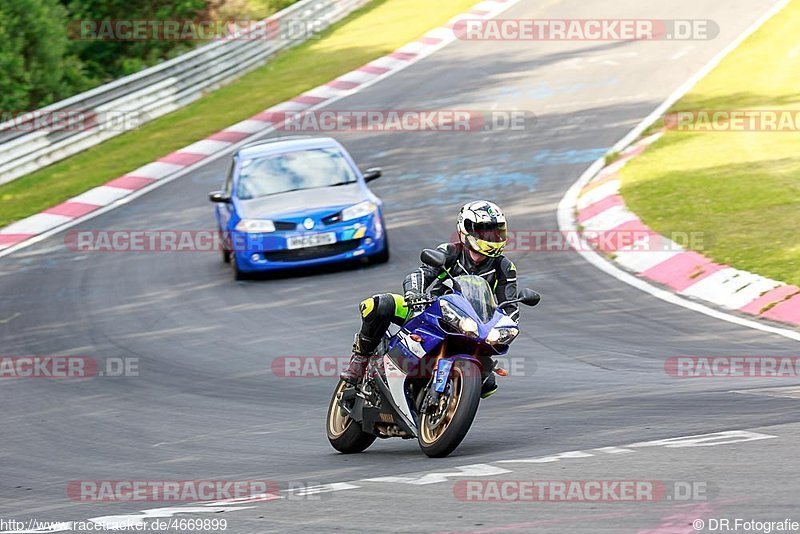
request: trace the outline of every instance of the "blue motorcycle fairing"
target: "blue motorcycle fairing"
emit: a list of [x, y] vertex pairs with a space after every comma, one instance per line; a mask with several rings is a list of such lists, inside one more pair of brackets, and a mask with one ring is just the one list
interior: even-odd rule
[[[492, 328], [506, 315], [498, 308], [489, 321], [484, 323], [474, 310], [467, 299], [463, 296], [457, 293], [451, 293], [440, 298], [446, 301], [458, 308], [465, 314], [477, 322], [478, 328], [478, 339], [485, 340]], [[441, 317], [441, 310], [439, 302], [435, 303], [439, 308], [439, 317]], [[465, 334], [459, 334], [463, 336]]]

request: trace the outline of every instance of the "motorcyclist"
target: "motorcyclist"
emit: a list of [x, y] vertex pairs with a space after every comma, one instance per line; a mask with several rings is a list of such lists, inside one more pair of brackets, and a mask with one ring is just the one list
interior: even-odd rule
[[[355, 386], [364, 374], [370, 358], [374, 354], [391, 323], [402, 325], [408, 316], [409, 306], [423, 297], [425, 291], [435, 280], [443, 278], [446, 270], [451, 276], [468, 275], [477, 275], [485, 278], [494, 291], [499, 307], [514, 320], [518, 321], [519, 309], [516, 303], [503, 304], [517, 296], [516, 267], [509, 259], [502, 255], [507, 239], [506, 219], [499, 207], [494, 203], [486, 201], [474, 201], [464, 205], [459, 212], [457, 223], [459, 243], [443, 243], [438, 247], [447, 257], [444, 269], [435, 268], [424, 264], [406, 277], [403, 284], [404, 296], [390, 293], [378, 294], [366, 299], [360, 303], [362, 322], [361, 330], [355, 337], [351, 360], [347, 368], [341, 375], [341, 379]], [[482, 397], [486, 398], [498, 390], [493, 372], [487, 371], [483, 380]]]

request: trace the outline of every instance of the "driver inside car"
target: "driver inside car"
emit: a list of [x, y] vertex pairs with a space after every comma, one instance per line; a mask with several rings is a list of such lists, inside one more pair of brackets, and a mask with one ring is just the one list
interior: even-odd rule
[[[498, 206], [489, 201], [474, 201], [464, 205], [459, 212], [457, 223], [459, 243], [443, 243], [436, 248], [446, 255], [446, 265], [440, 269], [423, 264], [419, 269], [406, 276], [403, 284], [404, 296], [390, 293], [377, 294], [360, 302], [362, 325], [354, 340], [352, 357], [347, 368], [341, 375], [341, 379], [355, 387], [365, 373], [369, 361], [392, 323], [402, 326], [408, 316], [410, 306], [425, 298], [425, 291], [434, 282], [450, 276], [475, 275], [483, 277], [493, 290], [500, 309], [512, 319], [518, 322], [519, 310], [517, 303], [505, 303], [517, 297], [517, 277], [515, 265], [502, 254], [507, 241], [507, 225], [505, 217]], [[493, 371], [484, 369], [481, 397], [485, 398], [496, 392], [497, 386]]]

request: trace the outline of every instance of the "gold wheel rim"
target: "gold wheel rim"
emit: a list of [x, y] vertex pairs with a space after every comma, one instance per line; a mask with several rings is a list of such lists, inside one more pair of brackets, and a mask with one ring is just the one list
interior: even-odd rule
[[339, 404], [339, 399], [346, 385], [342, 380], [340, 382], [332, 398], [331, 404], [329, 408], [328, 423], [328, 431], [333, 438], [338, 438], [346, 431], [352, 421], [349, 416], [342, 416]]
[[449, 403], [440, 423], [435, 429], [431, 429], [429, 425], [430, 414], [423, 414], [420, 426], [420, 436], [425, 444], [430, 445], [434, 444], [442, 436], [449, 426], [459, 406], [463, 388], [463, 381], [462, 370], [458, 367], [453, 367], [454, 372], [450, 381], [451, 394], [449, 398]]

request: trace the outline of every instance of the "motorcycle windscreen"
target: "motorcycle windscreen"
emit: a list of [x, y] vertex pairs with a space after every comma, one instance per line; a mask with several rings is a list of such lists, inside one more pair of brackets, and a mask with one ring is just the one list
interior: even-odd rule
[[481, 321], [485, 323], [491, 320], [497, 308], [497, 304], [495, 296], [486, 280], [482, 277], [474, 275], [463, 275], [455, 278], [461, 288], [461, 292], [464, 297], [473, 307]]

